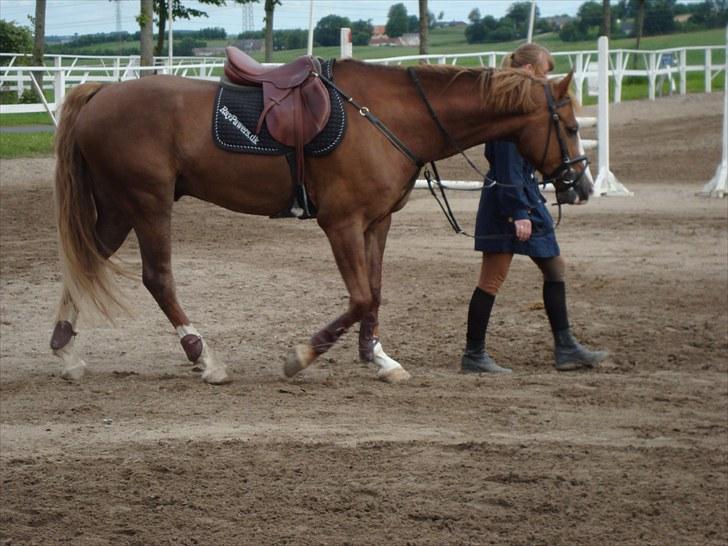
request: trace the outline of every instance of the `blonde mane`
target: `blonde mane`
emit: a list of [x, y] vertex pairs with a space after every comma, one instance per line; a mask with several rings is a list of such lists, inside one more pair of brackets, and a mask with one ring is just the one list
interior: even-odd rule
[[547, 81], [534, 76], [522, 69], [492, 69], [456, 68], [445, 65], [428, 65], [417, 69], [421, 74], [446, 75], [451, 76], [443, 88], [444, 93], [458, 78], [469, 77], [473, 79], [484, 102], [485, 110], [495, 110], [508, 114], [522, 114], [532, 112], [537, 106], [532, 94], [532, 85], [542, 85]]

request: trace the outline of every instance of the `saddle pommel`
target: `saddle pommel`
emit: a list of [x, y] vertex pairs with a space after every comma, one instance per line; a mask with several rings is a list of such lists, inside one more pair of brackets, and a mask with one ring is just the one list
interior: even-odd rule
[[285, 65], [272, 67], [262, 65], [242, 51], [234, 47], [226, 47], [227, 61], [224, 68], [225, 74], [232, 83], [243, 85], [261, 85], [269, 83], [280, 89], [288, 89], [302, 85], [314, 73], [319, 74], [321, 69], [318, 59], [310, 56], [303, 56]]

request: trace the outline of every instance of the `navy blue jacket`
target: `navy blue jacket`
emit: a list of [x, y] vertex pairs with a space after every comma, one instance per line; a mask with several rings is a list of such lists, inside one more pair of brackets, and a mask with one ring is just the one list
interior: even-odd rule
[[[498, 184], [491, 186], [487, 179], [481, 194], [476, 221], [475, 238], [475, 250], [496, 253], [522, 254], [533, 257], [544, 258], [558, 256], [560, 252], [553, 228], [553, 220], [545, 205], [546, 201], [536, 185], [535, 170], [518, 152], [515, 144], [505, 141], [493, 141], [486, 144], [485, 155], [491, 167], [486, 178], [505, 184], [517, 186], [511, 187]], [[532, 235], [528, 241], [522, 242], [516, 238], [514, 220], [530, 219], [532, 223]]]

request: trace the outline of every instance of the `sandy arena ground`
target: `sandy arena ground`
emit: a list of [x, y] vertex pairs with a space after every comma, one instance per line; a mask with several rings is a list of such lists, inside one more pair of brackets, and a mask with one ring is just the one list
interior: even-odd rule
[[[83, 325], [76, 345], [91, 367], [81, 384], [64, 382], [48, 344], [60, 283], [55, 246], [51, 192], [53, 159], [2, 161], [0, 191], [1, 341], [0, 356], [0, 544], [148, 545], [155, 544], [726, 544], [728, 537], [728, 253], [726, 200], [695, 197], [720, 162], [722, 93], [616, 105], [612, 111], [612, 170], [635, 196], [596, 199], [584, 207], [567, 207], [558, 234], [568, 267], [571, 325], [586, 344], [611, 350], [613, 357], [594, 372], [560, 374], [554, 370], [538, 272], [527, 259], [517, 259], [494, 310], [489, 346], [498, 361], [515, 369], [510, 377], [475, 377], [458, 374], [468, 306], [480, 262], [469, 239], [452, 234], [429, 193], [419, 190], [394, 220], [384, 261], [383, 347], [414, 375], [405, 385], [386, 385], [356, 359], [356, 331], [352, 331], [320, 361], [291, 381], [280, 377], [284, 354], [346, 308], [346, 295], [326, 240], [315, 223], [243, 216], [186, 198], [177, 205], [174, 220], [174, 259], [179, 293], [190, 317], [234, 375], [232, 385], [206, 386], [188, 366], [175, 334], [140, 282], [122, 280], [139, 316], [118, 328]], [[471, 228], [478, 200], [477, 192], [450, 193], [458, 217]], [[474, 178], [457, 158], [440, 166], [447, 179]], [[120, 251], [125, 262], [139, 265], [134, 237]]]

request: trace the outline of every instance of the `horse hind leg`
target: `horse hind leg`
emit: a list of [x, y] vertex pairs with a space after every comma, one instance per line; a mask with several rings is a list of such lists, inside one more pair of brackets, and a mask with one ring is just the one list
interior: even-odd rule
[[142, 279], [144, 285], [154, 298], [171, 323], [180, 338], [180, 342], [189, 361], [203, 368], [202, 379], [209, 384], [224, 384], [230, 381], [225, 366], [217, 362], [210, 348], [203, 338], [190, 322], [177, 299], [171, 264], [170, 214], [151, 220], [147, 219], [134, 227], [139, 241], [143, 268]]
[[[51, 338], [50, 345], [54, 355], [61, 359], [63, 366], [61, 378], [71, 381], [77, 381], [81, 379], [85, 372], [87, 365], [74, 349], [75, 336], [77, 335], [76, 328], [79, 312], [67, 288], [64, 287], [57, 313], [56, 322]], [[122, 214], [108, 211], [100, 208], [95, 228], [96, 232], [98, 247], [104, 257], [108, 258], [114, 254], [123, 243], [130, 231], [131, 227]]]

